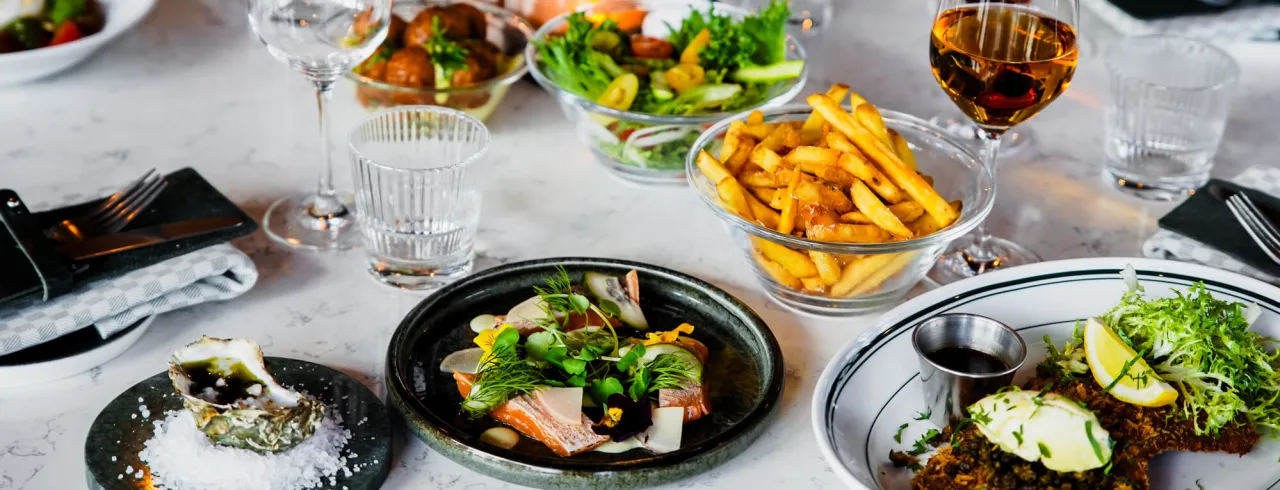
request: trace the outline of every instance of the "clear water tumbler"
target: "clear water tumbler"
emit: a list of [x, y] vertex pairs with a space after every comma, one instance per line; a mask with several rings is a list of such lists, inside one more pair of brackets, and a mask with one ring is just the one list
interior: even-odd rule
[[423, 290], [439, 287], [471, 272], [475, 239], [481, 208], [481, 196], [467, 171], [481, 160], [489, 145], [490, 134], [482, 122], [459, 111], [432, 106], [405, 106], [373, 114], [353, 130], [349, 139], [356, 190], [356, 210], [368, 259], [368, 271], [378, 281], [404, 289]]
[[1105, 115], [1107, 170], [1121, 190], [1143, 198], [1164, 200], [1180, 198], [1207, 182], [1225, 128], [1232, 95], [1239, 76], [1239, 67], [1231, 55], [1221, 49], [1200, 41], [1168, 35], [1146, 35], [1121, 40], [1106, 54], [1106, 63], [1110, 76], [1110, 90]]

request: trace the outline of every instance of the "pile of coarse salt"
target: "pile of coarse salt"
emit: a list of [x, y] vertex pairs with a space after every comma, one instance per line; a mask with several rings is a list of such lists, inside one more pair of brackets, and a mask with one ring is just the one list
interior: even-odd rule
[[214, 445], [197, 429], [192, 414], [185, 410], [169, 411], [164, 420], [154, 422], [155, 428], [153, 436], [138, 455], [150, 468], [152, 484], [158, 489], [180, 490], [300, 490], [336, 485], [339, 472], [348, 477], [353, 474], [341, 452], [351, 435], [337, 420], [327, 416], [311, 437], [291, 449], [273, 454], [260, 454], [249, 450]]

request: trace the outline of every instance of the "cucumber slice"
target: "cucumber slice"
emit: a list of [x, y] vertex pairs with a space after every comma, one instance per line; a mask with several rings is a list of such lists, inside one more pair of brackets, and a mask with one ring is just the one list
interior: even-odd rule
[[663, 101], [670, 100], [675, 96], [674, 93], [667, 83], [663, 72], [659, 70], [655, 70], [650, 73], [650, 79], [653, 95], [656, 100]]
[[704, 84], [685, 91], [676, 99], [682, 102], [690, 103], [701, 106], [718, 104], [726, 101], [738, 94], [742, 89], [741, 85], [733, 84]]
[[774, 83], [794, 79], [800, 76], [804, 67], [804, 60], [790, 60], [764, 66], [743, 67], [733, 72], [730, 76], [731, 80], [747, 83]]
[[[646, 347], [644, 356], [639, 359], [645, 363], [655, 360], [658, 355], [674, 355], [682, 358], [692, 366], [692, 371], [696, 380], [700, 383], [702, 379], [703, 363], [698, 359], [697, 355], [685, 348], [672, 344], [654, 344]], [[623, 357], [632, 349], [633, 345], [629, 345], [620, 348], [618, 352], [618, 357]]]
[[632, 327], [641, 330], [648, 330], [648, 324], [639, 305], [627, 295], [619, 278], [594, 272], [586, 272], [583, 277], [589, 291], [600, 301], [609, 301], [617, 305], [619, 312], [619, 320]]

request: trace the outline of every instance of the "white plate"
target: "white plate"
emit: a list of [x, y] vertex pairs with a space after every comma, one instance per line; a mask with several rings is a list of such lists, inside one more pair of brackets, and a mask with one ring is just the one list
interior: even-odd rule
[[45, 77], [66, 69], [88, 58], [103, 46], [138, 23], [153, 7], [155, 0], [100, 0], [104, 10], [105, 25], [101, 31], [76, 41], [61, 45], [13, 53], [0, 54], [0, 85], [22, 83]]
[[[1048, 334], [1058, 346], [1070, 339], [1076, 320], [1103, 314], [1115, 305], [1126, 288], [1119, 272], [1131, 263], [1148, 295], [1167, 296], [1203, 279], [1209, 291], [1218, 299], [1258, 303], [1264, 312], [1252, 328], [1263, 336], [1280, 337], [1280, 289], [1254, 279], [1211, 268], [1177, 262], [1127, 258], [1100, 258], [1050, 262], [1018, 267], [954, 283], [922, 295], [885, 314], [876, 327], [845, 347], [830, 363], [819, 380], [812, 404], [813, 427], [822, 453], [841, 480], [855, 489], [910, 489], [910, 472], [893, 468], [887, 457], [890, 449], [905, 450], [933, 424], [913, 419], [924, 407], [918, 377], [918, 360], [911, 343], [910, 330], [922, 320], [941, 313], [964, 312], [989, 316], [1016, 328], [1027, 343], [1028, 357], [1016, 383], [1028, 378], [1045, 355], [1044, 335]], [[1267, 489], [1280, 483], [1280, 447], [1266, 439], [1244, 458], [1222, 454], [1179, 453], [1164, 455], [1152, 461], [1149, 474], [1153, 490], [1197, 488], [1197, 479], [1208, 488], [1241, 489]], [[902, 423], [910, 424], [898, 444], [893, 436]]]
[[[31, 348], [41, 352], [29, 354], [30, 362], [0, 365], [0, 388], [7, 388], [32, 385], [61, 379], [85, 372], [102, 365], [118, 356], [135, 344], [148, 329], [156, 316], [152, 315], [139, 320], [135, 324], [107, 339], [84, 339], [91, 336], [74, 333]], [[21, 351], [10, 355], [8, 359], [28, 351]], [[74, 335], [75, 340], [59, 342], [62, 339], [70, 339]]]

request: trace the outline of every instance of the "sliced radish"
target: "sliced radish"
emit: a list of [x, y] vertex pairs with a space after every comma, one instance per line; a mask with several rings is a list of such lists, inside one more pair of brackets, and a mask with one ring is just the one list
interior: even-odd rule
[[549, 387], [537, 391], [537, 397], [544, 409], [557, 419], [564, 423], [574, 425], [582, 425], [582, 410], [583, 388], [579, 387]]
[[473, 332], [477, 333], [497, 327], [497, 318], [495, 315], [487, 314], [483, 314], [475, 317], [468, 323]]
[[655, 453], [662, 454], [678, 450], [681, 445], [683, 422], [685, 409], [681, 407], [654, 408], [652, 415], [653, 425], [645, 432], [646, 440], [644, 444], [646, 448]]
[[480, 360], [483, 355], [483, 349], [475, 347], [454, 352], [445, 357], [440, 364], [440, 371], [447, 373], [459, 372], [465, 374], [475, 374], [478, 370]]

